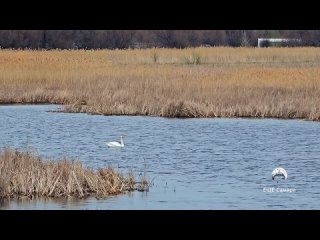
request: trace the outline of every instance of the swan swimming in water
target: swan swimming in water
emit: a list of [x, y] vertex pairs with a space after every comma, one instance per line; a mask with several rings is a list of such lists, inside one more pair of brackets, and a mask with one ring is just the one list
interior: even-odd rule
[[122, 137], [121, 135], [120, 139], [120, 143], [118, 142], [110, 142], [106, 143], [108, 147], [124, 147], [123, 135]]

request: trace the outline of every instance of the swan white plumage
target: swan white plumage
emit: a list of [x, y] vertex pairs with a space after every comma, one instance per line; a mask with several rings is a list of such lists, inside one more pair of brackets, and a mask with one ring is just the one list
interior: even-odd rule
[[122, 137], [121, 135], [120, 139], [120, 143], [118, 142], [110, 142], [106, 143], [108, 147], [124, 147], [123, 135]]

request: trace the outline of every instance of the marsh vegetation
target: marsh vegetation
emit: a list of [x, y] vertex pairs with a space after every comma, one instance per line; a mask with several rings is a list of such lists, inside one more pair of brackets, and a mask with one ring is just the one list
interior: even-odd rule
[[0, 103], [57, 103], [65, 105], [64, 112], [81, 112], [105, 115], [138, 115], [172, 117], [248, 117], [293, 118], [313, 120], [320, 120], [320, 114], [320, 50], [316, 48], [229, 48], [225, 47], [208, 48], [175, 49], [96, 50], [56, 50], [48, 51], [18, 50], [0, 50]]
[[95, 170], [82, 166], [81, 162], [64, 158], [59, 160], [43, 160], [33, 152], [29, 150], [19, 151], [7, 149], [0, 150], [0, 199], [4, 199], [24, 197], [32, 198], [35, 197], [50, 197], [54, 198], [65, 197], [74, 197], [81, 198], [89, 196], [102, 197], [128, 192], [136, 190], [141, 191], [147, 191], [149, 187], [148, 182], [145, 176], [141, 177], [140, 181], [135, 180], [133, 172], [129, 170], [128, 174], [123, 174], [117, 170], [111, 167], [101, 168]]

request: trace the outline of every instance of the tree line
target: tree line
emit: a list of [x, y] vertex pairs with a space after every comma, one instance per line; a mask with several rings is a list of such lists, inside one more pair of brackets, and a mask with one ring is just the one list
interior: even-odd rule
[[257, 46], [257, 38], [292, 38], [301, 39], [300, 45], [307, 46], [320, 46], [320, 30], [0, 30], [0, 48], [27, 49], [102, 49], [117, 49], [158, 47], [181, 48], [203, 46], [229, 46], [233, 47], [248, 46]]

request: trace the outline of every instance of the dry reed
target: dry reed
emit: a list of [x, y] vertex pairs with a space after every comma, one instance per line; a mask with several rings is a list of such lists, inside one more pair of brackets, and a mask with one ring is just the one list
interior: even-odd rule
[[256, 117], [297, 118], [313, 120], [320, 120], [320, 48], [193, 48], [191, 49], [146, 49], [124, 50], [100, 50], [96, 51], [74, 50], [34, 51], [0, 50], [0, 103], [58, 103], [65, 104], [65, 112], [82, 112], [107, 115], [143, 115], [169, 117]]
[[80, 162], [65, 159], [58, 161], [43, 161], [35, 154], [28, 150], [23, 152], [6, 149], [0, 150], [0, 199], [24, 197], [32, 198], [35, 197], [51, 197], [55, 198], [62, 197], [75, 197], [82, 198], [88, 196], [102, 197], [136, 190], [141, 191], [148, 191], [148, 182], [144, 179], [137, 183], [131, 170], [126, 177], [111, 167], [105, 168], [101, 168], [95, 171], [82, 166]]

